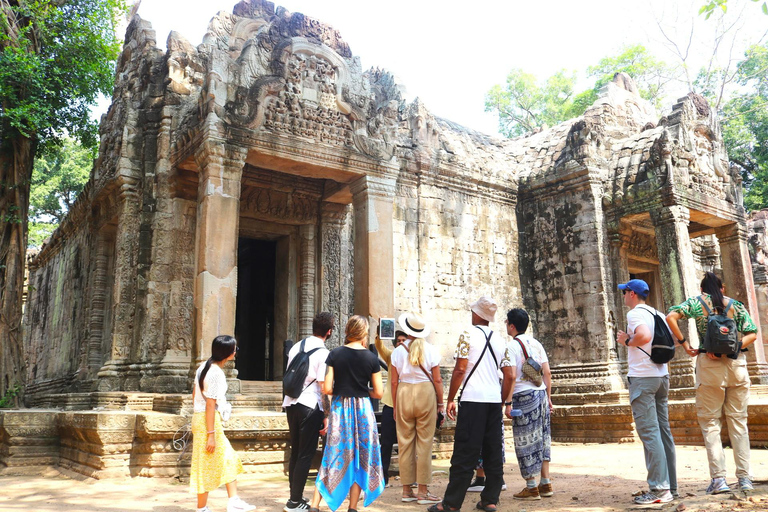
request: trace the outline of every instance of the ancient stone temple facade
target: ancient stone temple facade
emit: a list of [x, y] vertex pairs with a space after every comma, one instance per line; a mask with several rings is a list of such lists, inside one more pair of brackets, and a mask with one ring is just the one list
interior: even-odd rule
[[[52, 416], [0, 415], [0, 445], [21, 447], [25, 424], [41, 422], [29, 435], [58, 448], [63, 465], [97, 476], [119, 475], [123, 464], [131, 474], [178, 474], [180, 464], [170, 442], [188, 407], [192, 374], [217, 334], [234, 334], [241, 345], [230, 386], [236, 410], [230, 432], [248, 467], [282, 466], [286, 436], [284, 418], [268, 409], [279, 408], [279, 382], [284, 366], [285, 342], [308, 335], [316, 311], [333, 311], [339, 326], [329, 343], [336, 345], [348, 317], [355, 312], [374, 319], [408, 310], [420, 310], [433, 325], [430, 341], [440, 348], [447, 372], [458, 336], [469, 321], [468, 304], [482, 293], [496, 297], [501, 309], [524, 305], [532, 315], [532, 329], [550, 353], [556, 398], [555, 439], [583, 440], [631, 439], [632, 429], [625, 384], [626, 349], [615, 344], [616, 332], [626, 321], [618, 283], [639, 276], [652, 285], [651, 304], [662, 310], [696, 292], [701, 268], [721, 272], [729, 291], [758, 317], [739, 174], [728, 165], [716, 116], [698, 95], [683, 96], [667, 116], [660, 118], [625, 76], [618, 76], [582, 117], [525, 137], [500, 141], [433, 116], [420, 101], [406, 102], [389, 72], [364, 70], [339, 33], [323, 23], [259, 0], [250, 0], [212, 18], [203, 42], [195, 48], [176, 32], [169, 35], [166, 53], [158, 49], [151, 25], [137, 17], [130, 24], [119, 63], [112, 106], [102, 120], [100, 152], [88, 184], [58, 231], [29, 263], [29, 291], [25, 320], [28, 405], [70, 409]], [[691, 396], [693, 362], [681, 355], [672, 362], [673, 383], [680, 400]], [[750, 353], [750, 372], [756, 385], [766, 380], [765, 350], [760, 342]], [[696, 420], [682, 414], [676, 428], [688, 429]], [[120, 409], [106, 419], [92, 408]], [[491, 327], [504, 333], [503, 313]]]

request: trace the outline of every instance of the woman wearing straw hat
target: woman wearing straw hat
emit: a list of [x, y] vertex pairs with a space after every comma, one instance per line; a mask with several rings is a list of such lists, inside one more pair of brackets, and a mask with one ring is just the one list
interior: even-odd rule
[[[428, 489], [432, 476], [432, 447], [438, 411], [444, 414], [443, 395], [443, 387], [439, 365], [441, 357], [436, 348], [429, 344], [424, 339], [430, 332], [429, 327], [421, 316], [415, 313], [403, 313], [398, 320], [401, 328], [406, 334], [408, 339], [394, 350], [391, 357], [391, 388], [397, 428], [400, 474], [403, 489], [402, 502], [415, 502], [419, 504], [433, 504], [441, 502], [441, 498], [430, 493]], [[409, 484], [415, 480], [418, 484], [417, 494], [413, 493]]]

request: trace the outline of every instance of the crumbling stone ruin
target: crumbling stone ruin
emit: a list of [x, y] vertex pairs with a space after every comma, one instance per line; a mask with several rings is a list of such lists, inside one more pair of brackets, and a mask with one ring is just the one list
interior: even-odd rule
[[[234, 333], [241, 344], [237, 362], [230, 374], [236, 412], [227, 429], [250, 471], [282, 470], [287, 427], [278, 407], [285, 342], [307, 335], [315, 311], [330, 310], [342, 327], [353, 312], [376, 318], [407, 310], [421, 311], [434, 327], [430, 340], [440, 348], [448, 372], [457, 335], [468, 321], [467, 304], [481, 294], [493, 295], [502, 307], [525, 306], [532, 315], [534, 333], [546, 346], [553, 368], [556, 409], [552, 434], [560, 441], [632, 441], [633, 430], [625, 383], [626, 350], [614, 341], [626, 315], [616, 285], [634, 276], [650, 282], [652, 305], [662, 310], [697, 292], [701, 269], [718, 269], [734, 295], [758, 318], [739, 172], [728, 164], [717, 118], [704, 99], [693, 94], [682, 97], [661, 120], [627, 75], [618, 75], [584, 116], [525, 137], [501, 141], [433, 116], [419, 100], [405, 102], [391, 74], [377, 69], [365, 70], [336, 30], [318, 21], [259, 0], [246, 0], [212, 18], [202, 44], [195, 47], [174, 31], [162, 53], [149, 23], [136, 16], [131, 22], [118, 66], [112, 106], [102, 120], [100, 152], [88, 184], [58, 231], [29, 263], [29, 292], [25, 315], [29, 405], [42, 409], [0, 413], [0, 469], [57, 464], [94, 476], [183, 474], [186, 467], [170, 440], [185, 423], [192, 375], [217, 333]], [[701, 443], [692, 403], [693, 361], [680, 355], [673, 362], [673, 426], [679, 442]], [[765, 350], [760, 342], [749, 354], [753, 383], [766, 382]], [[442, 455], [451, 445], [437, 444]], [[331, 344], [341, 343], [336, 329]]]

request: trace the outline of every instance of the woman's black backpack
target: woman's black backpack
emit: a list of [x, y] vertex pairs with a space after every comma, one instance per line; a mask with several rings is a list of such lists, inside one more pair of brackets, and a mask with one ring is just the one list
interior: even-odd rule
[[308, 352], [303, 351], [306, 338], [301, 342], [299, 353], [294, 357], [289, 365], [283, 378], [283, 395], [293, 398], [298, 398], [307, 387], [316, 381], [314, 378], [307, 386], [303, 386], [308, 374], [310, 363], [310, 356], [320, 348], [316, 348]]
[[699, 296], [699, 300], [707, 312], [707, 327], [702, 344], [702, 349], [706, 352], [723, 355], [733, 355], [739, 353], [741, 348], [740, 342], [738, 338], [738, 332], [735, 320], [727, 316], [734, 300], [730, 299], [722, 314], [713, 314], [704, 300]]

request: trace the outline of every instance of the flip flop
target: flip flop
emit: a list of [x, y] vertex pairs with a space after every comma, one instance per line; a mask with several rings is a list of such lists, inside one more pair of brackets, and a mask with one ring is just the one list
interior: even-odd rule
[[[450, 508], [452, 507], [447, 507], [443, 504], [441, 503], [437, 503], [427, 508], [427, 512], [461, 512], [460, 508], [456, 509]], [[443, 508], [438, 508], [441, 504]]]
[[481, 510], [485, 512], [497, 512], [498, 508], [496, 504], [488, 503], [484, 503], [482, 500], [476, 503], [476, 509]]

